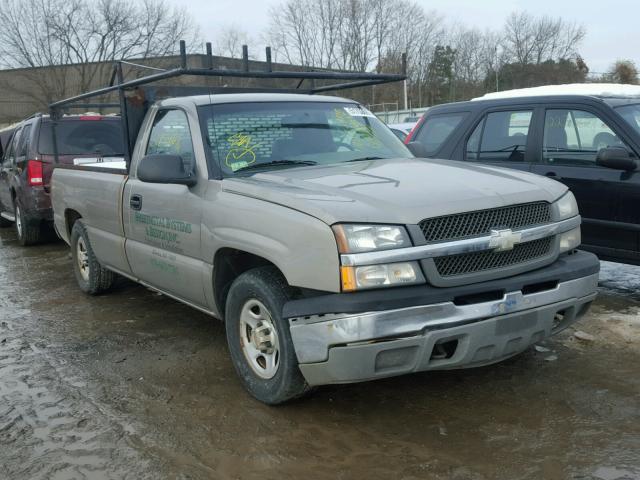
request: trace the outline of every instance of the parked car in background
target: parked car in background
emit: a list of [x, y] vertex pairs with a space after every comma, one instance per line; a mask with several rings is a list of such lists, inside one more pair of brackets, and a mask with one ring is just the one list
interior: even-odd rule
[[583, 218], [583, 249], [593, 251], [602, 259], [640, 265], [640, 86], [608, 84], [577, 84], [540, 87], [494, 93], [470, 101], [436, 106], [430, 109], [419, 124], [405, 141], [421, 151], [421, 156], [487, 164], [537, 173], [559, 181], [567, 185], [575, 195]]
[[[23, 245], [30, 245], [39, 242], [43, 236], [51, 230], [53, 219], [53, 212], [50, 199], [50, 182], [54, 163], [69, 164], [80, 164], [113, 160], [120, 160], [123, 153], [121, 121], [119, 117], [92, 114], [63, 116], [58, 122], [52, 122], [48, 116], [38, 114], [23, 121], [15, 126], [5, 149], [0, 168], [0, 227], [15, 225], [19, 242]], [[54, 128], [57, 140], [58, 158], [54, 154]]]
[[403, 141], [405, 140], [407, 136], [415, 126], [415, 123], [400, 123], [398, 124], [388, 124], [389, 127], [397, 137]]

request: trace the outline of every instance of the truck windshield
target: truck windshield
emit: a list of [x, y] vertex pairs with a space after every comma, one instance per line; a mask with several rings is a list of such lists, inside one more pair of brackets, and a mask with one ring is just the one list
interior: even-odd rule
[[257, 171], [264, 169], [316, 164], [320, 165], [379, 158], [412, 158], [413, 156], [400, 140], [376, 117], [358, 104], [331, 102], [257, 102], [251, 103], [217, 104], [200, 107], [199, 112], [204, 137], [213, 160], [217, 162], [226, 176], [245, 171]]
[[637, 133], [640, 134], [640, 104], [634, 104], [630, 105], [627, 105], [615, 108], [618, 112], [624, 119], [628, 124], [632, 126]]

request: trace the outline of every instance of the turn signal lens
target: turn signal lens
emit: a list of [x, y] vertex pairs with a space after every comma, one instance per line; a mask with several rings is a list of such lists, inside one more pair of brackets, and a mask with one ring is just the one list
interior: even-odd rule
[[341, 281], [342, 291], [349, 292], [347, 291], [352, 291], [356, 290], [356, 284], [354, 267], [349, 267], [341, 266]]

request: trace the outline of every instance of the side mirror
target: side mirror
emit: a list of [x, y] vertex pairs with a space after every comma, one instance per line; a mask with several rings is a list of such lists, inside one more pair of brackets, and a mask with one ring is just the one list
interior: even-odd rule
[[190, 187], [197, 183], [196, 176], [191, 172], [185, 171], [183, 158], [177, 155], [159, 154], [148, 155], [142, 158], [137, 168], [137, 177], [140, 181], [150, 183], [177, 184], [185, 185]]
[[607, 147], [599, 150], [596, 157], [596, 165], [618, 170], [633, 171], [639, 167], [636, 159], [632, 158], [630, 153], [625, 147]]
[[415, 157], [420, 158], [427, 158], [428, 156], [426, 149], [422, 143], [414, 141], [407, 143], [406, 145], [409, 150], [413, 153]]

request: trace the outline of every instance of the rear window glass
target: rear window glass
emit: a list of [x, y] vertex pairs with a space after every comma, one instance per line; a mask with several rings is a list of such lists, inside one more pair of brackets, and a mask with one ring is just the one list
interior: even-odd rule
[[[79, 120], [63, 120], [57, 123], [55, 127], [58, 151], [59, 155], [73, 155], [94, 154], [104, 156], [118, 156], [124, 153], [121, 122], [113, 120]], [[38, 153], [48, 155], [54, 155], [52, 122], [44, 122], [41, 128], [38, 145]]]
[[460, 113], [437, 115], [426, 118], [422, 128], [418, 131], [416, 135], [412, 140], [419, 142], [424, 146], [428, 154], [433, 154], [437, 152], [448, 138], [467, 115], [467, 112]]

